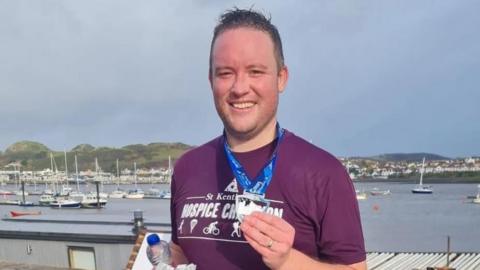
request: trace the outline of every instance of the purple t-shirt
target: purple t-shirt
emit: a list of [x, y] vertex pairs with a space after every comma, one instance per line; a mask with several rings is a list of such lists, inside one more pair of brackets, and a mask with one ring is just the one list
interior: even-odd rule
[[[343, 166], [335, 157], [287, 131], [279, 146], [277, 161], [272, 180], [264, 197], [271, 201], [267, 212], [283, 218], [295, 228], [294, 248], [309, 256], [331, 263], [351, 264], [365, 260], [364, 244], [358, 207], [353, 185]], [[237, 183], [227, 161], [223, 147], [223, 137], [219, 137], [184, 154], [177, 162], [173, 173], [171, 214], [172, 222], [172, 241], [181, 246], [189, 261], [196, 264], [198, 269], [267, 269], [260, 256], [244, 239], [235, 214], [235, 195], [243, 193], [242, 187]], [[250, 178], [254, 178], [268, 161], [275, 147], [275, 142], [253, 151], [234, 154], [246, 170]]]

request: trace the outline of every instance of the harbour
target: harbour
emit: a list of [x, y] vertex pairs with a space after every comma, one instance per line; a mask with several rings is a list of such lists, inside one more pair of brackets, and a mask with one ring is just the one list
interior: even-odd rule
[[[420, 261], [431, 266], [443, 264], [446, 252], [446, 237], [450, 236], [451, 240], [452, 260], [459, 262], [466, 256], [475, 257], [480, 251], [480, 231], [475, 229], [476, 224], [480, 224], [480, 204], [473, 203], [470, 197], [477, 192], [477, 184], [433, 184], [434, 193], [425, 195], [412, 194], [411, 190], [414, 185], [409, 183], [393, 182], [354, 182], [355, 188], [364, 191], [367, 195], [365, 199], [359, 200], [359, 204], [366, 247], [370, 269], [391, 269], [386, 267], [399, 258], [415, 256], [418, 266]], [[20, 250], [25, 250], [25, 242], [39, 241], [46, 238], [50, 241], [77, 243], [83, 241], [81, 246], [93, 246], [97, 255], [106, 251], [96, 245], [121, 250], [122, 257], [118, 263], [122, 268], [126, 265], [135, 240], [133, 214], [140, 209], [146, 228], [163, 232], [168, 236], [171, 230], [169, 208], [171, 202], [167, 199], [142, 199], [108, 198], [108, 202], [104, 208], [95, 208], [59, 209], [48, 207], [24, 207], [16, 205], [0, 205], [0, 237], [1, 241], [23, 240]], [[147, 190], [153, 187], [161, 191], [169, 191], [169, 184], [138, 184], [136, 188]], [[26, 212], [40, 211], [42, 214], [12, 217], [9, 211]], [[9, 256], [0, 258], [0, 260], [12, 260], [16, 262], [27, 262], [28, 254], [23, 256], [13, 257]], [[64, 260], [63, 264], [43, 259], [46, 265], [57, 266], [68, 266], [68, 260]], [[117, 189], [117, 185], [104, 185], [104, 193], [110, 193]], [[373, 195], [368, 191], [382, 191], [389, 190], [389, 194]], [[18, 195], [1, 195], [2, 199], [17, 199]], [[37, 202], [39, 195], [28, 195], [28, 200]], [[123, 190], [133, 189], [136, 185], [120, 185]], [[1, 187], [5, 190], [12, 190], [13, 184]], [[433, 259], [432, 254], [437, 254], [437, 262]], [[377, 262], [384, 257], [382, 263]], [[52, 244], [41, 244], [48, 246]]]

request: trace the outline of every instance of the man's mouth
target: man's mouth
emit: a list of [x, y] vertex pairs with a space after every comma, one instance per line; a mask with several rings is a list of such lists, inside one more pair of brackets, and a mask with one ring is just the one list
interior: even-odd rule
[[236, 103], [230, 103], [232, 107], [236, 108], [237, 109], [247, 109], [252, 107], [256, 104], [252, 102], [238, 102]]

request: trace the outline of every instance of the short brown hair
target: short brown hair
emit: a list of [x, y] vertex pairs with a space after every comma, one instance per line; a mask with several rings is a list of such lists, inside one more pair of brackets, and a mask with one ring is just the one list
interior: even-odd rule
[[218, 24], [215, 27], [210, 49], [209, 68], [210, 75], [212, 71], [212, 55], [214, 43], [216, 39], [219, 35], [227, 30], [229, 30], [241, 27], [253, 28], [268, 33], [272, 40], [274, 47], [274, 54], [276, 59], [278, 71], [279, 70], [284, 67], [284, 59], [281, 38], [276, 26], [271, 23], [271, 17], [268, 18], [263, 14], [257, 11], [250, 9], [244, 9], [234, 8], [227, 11], [220, 16]]

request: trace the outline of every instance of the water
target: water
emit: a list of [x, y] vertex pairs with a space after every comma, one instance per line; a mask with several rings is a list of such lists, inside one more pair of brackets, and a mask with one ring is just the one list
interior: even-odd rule
[[[362, 222], [367, 251], [446, 251], [446, 236], [451, 236], [451, 247], [453, 251], [474, 252], [480, 252], [480, 204], [474, 204], [466, 200], [466, 196], [477, 194], [477, 184], [433, 184], [434, 193], [430, 195], [412, 194], [413, 184], [397, 183], [354, 183], [357, 189], [367, 191], [376, 187], [380, 189], [390, 189], [393, 194], [386, 196], [370, 196], [365, 200], [359, 201]], [[144, 199], [140, 200], [110, 199], [105, 209], [51, 209], [47, 207], [37, 208], [24, 208], [16, 206], [0, 205], [0, 215], [2, 216], [12, 210], [34, 210], [41, 209], [43, 218], [56, 219], [89, 220], [124, 221], [131, 221], [134, 209], [143, 209], [146, 222], [155, 222], [168, 223], [170, 218], [169, 211], [169, 200]], [[104, 186], [105, 192], [109, 192], [115, 189], [114, 185]], [[28, 196], [27, 200], [34, 201], [38, 200], [38, 196]], [[156, 185], [159, 189], [168, 190], [168, 185]], [[14, 186], [2, 186], [0, 189], [14, 190]], [[151, 185], [139, 185], [143, 190], [148, 190]], [[44, 227], [50, 225], [43, 223], [34, 225]], [[7, 199], [14, 199], [19, 197], [8, 195]], [[93, 191], [96, 187], [91, 185], [87, 188]], [[126, 190], [134, 186], [122, 186]], [[33, 190], [33, 186], [28, 186], [27, 190]]]
[[476, 226], [480, 226], [480, 204], [474, 204], [467, 200], [466, 196], [477, 194], [477, 184], [433, 184], [434, 194], [411, 194], [412, 184], [398, 183], [355, 183], [356, 188], [367, 191], [375, 187], [382, 189], [390, 189], [393, 194], [386, 196], [369, 196], [367, 200], [359, 201], [367, 251], [446, 251], [447, 235], [451, 236], [451, 248], [455, 251], [480, 251], [480, 229]]
[[[12, 210], [42, 210], [42, 217], [48, 217], [49, 219], [82, 220], [120, 221], [131, 221], [133, 218], [133, 211], [139, 209], [143, 211], [143, 215], [146, 222], [170, 223], [170, 201], [157, 199], [112, 199], [110, 198], [105, 208], [99, 209], [54, 209], [47, 207], [24, 207], [5, 205], [0, 205], [0, 215], [2, 216]], [[80, 185], [80, 192], [96, 191], [95, 185]], [[0, 201], [11, 199], [21, 199], [21, 196], [10, 195], [4, 196], [0, 196]], [[109, 193], [118, 187], [115, 185], [104, 185], [103, 191]], [[163, 190], [169, 190], [169, 185], [162, 184], [158, 184], [153, 187]], [[27, 196], [25, 200], [37, 203], [39, 196]], [[150, 184], [139, 184], [138, 187], [146, 191], [153, 186]], [[0, 189], [4, 189], [12, 191], [16, 189], [14, 185], [8, 185], [6, 186], [1, 186]], [[134, 185], [122, 185], [121, 188], [127, 191], [135, 188]], [[24, 190], [29, 191], [34, 190], [34, 186], [26, 186]], [[43, 190], [45, 186], [37, 186], [37, 190]], [[76, 191], [76, 186], [72, 186]], [[43, 226], [41, 223], [39, 226]]]

